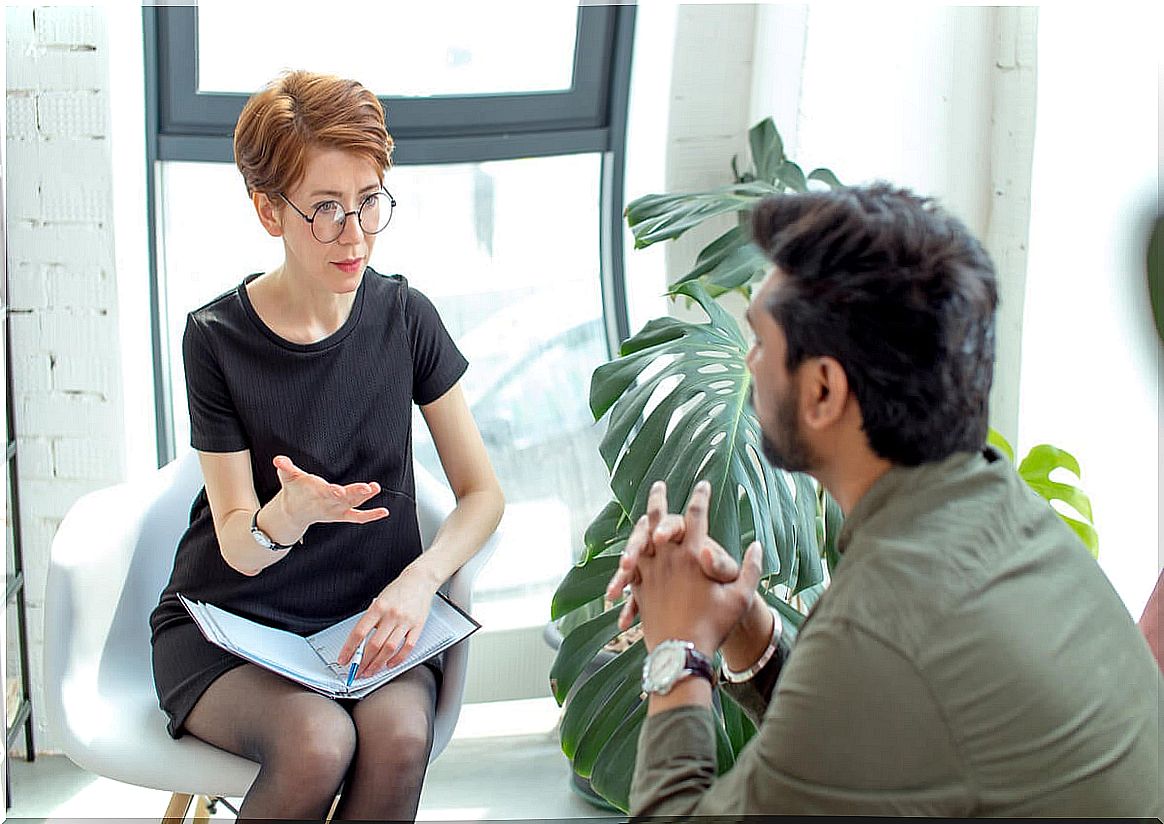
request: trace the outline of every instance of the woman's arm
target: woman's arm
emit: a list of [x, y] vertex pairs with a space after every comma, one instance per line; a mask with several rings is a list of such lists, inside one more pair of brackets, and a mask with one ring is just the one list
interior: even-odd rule
[[[356, 508], [378, 493], [381, 487], [376, 483], [334, 484], [300, 469], [286, 456], [277, 456], [274, 461], [281, 485], [280, 491], [266, 504], [261, 507], [255, 490], [249, 450], [227, 453], [198, 452], [217, 538], [222, 556], [231, 567], [244, 575], [253, 576], [287, 556], [311, 524], [326, 521], [365, 523], [389, 515], [385, 508], [362, 510]], [[249, 529], [257, 511], [257, 524], [275, 543], [291, 546], [290, 550], [272, 550], [259, 545]]]
[[394, 580], [386, 586], [354, 628], [338, 656], [339, 664], [346, 665], [362, 639], [368, 639], [358, 676], [362, 677], [403, 661], [415, 646], [427, 617], [432, 599], [438, 589], [479, 550], [498, 525], [504, 508], [504, 499], [481, 438], [458, 383], [436, 400], [420, 407], [432, 435], [444, 470], [458, 504], [439, 529], [431, 545]]
[[456, 507], [439, 529], [430, 547], [406, 569], [404, 573], [424, 576], [436, 590], [477, 552], [497, 527], [504, 509], [504, 498], [477, 427], [465, 400], [459, 382], [439, 399], [420, 408], [431, 433], [445, 473], [457, 501]]

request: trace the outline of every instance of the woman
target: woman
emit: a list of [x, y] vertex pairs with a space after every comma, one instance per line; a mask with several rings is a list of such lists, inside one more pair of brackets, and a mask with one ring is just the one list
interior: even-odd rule
[[[377, 97], [355, 81], [292, 71], [251, 98], [239, 118], [234, 143], [236, 161], [263, 229], [284, 242], [285, 260], [190, 314], [183, 343], [193, 446], [198, 452], [206, 485], [192, 507], [190, 526], [178, 546], [172, 577], [151, 617], [155, 684], [174, 738], [186, 733], [261, 763], [259, 774], [243, 801], [240, 818], [323, 819], [342, 784], [337, 819], [414, 819], [431, 744], [440, 659], [413, 668], [358, 702], [332, 700], [225, 652], [204, 639], [176, 597], [179, 593], [303, 635], [364, 610], [339, 657], [344, 666], [367, 635], [358, 678], [399, 662], [413, 649], [437, 588], [474, 554], [496, 527], [503, 509], [502, 494], [458, 383], [467, 365], [428, 300], [399, 276], [384, 277], [367, 266], [378, 233], [388, 225], [394, 202], [382, 185], [393, 145]], [[416, 522], [411, 435], [411, 403], [420, 405], [458, 504], [423, 555]]]

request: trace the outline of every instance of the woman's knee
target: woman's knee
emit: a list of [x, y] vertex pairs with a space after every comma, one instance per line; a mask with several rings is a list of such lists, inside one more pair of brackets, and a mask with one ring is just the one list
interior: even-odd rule
[[350, 717], [336, 705], [335, 711], [307, 713], [285, 718], [272, 746], [268, 747], [260, 760], [281, 772], [296, 774], [297, 780], [309, 783], [321, 782], [338, 786], [354, 757], [356, 746], [356, 731]]

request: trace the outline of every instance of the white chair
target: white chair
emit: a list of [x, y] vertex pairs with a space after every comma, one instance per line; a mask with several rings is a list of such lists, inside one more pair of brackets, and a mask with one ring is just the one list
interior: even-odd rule
[[[114, 486], [83, 496], [70, 510], [53, 540], [45, 603], [44, 677], [48, 723], [57, 743], [71, 760], [86, 771], [131, 784], [173, 793], [165, 820], [182, 820], [194, 796], [200, 796], [195, 818], [204, 817], [206, 798], [242, 797], [257, 775], [258, 765], [189, 736], [171, 739], [153, 687], [148, 617], [169, 577], [177, 543], [188, 522], [191, 503], [204, 482], [196, 454], [189, 451], [142, 482]], [[448, 651], [437, 707], [431, 762], [447, 745], [459, 716], [466, 677], [468, 646], [467, 640]], [[452, 493], [418, 464], [416, 468], [417, 512], [422, 539], [426, 548], [455, 503]], [[495, 534], [481, 551], [447, 583], [446, 594], [466, 610], [470, 609], [472, 581], [493, 551], [500, 535]]]

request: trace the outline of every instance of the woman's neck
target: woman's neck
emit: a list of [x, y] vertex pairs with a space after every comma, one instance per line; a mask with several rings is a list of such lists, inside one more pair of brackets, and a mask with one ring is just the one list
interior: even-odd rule
[[248, 284], [248, 294], [259, 318], [281, 337], [294, 343], [314, 343], [324, 339], [338, 331], [348, 319], [357, 293], [337, 293], [321, 288], [309, 278], [299, 276], [285, 264], [260, 276]]

